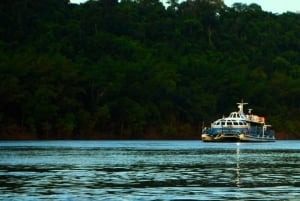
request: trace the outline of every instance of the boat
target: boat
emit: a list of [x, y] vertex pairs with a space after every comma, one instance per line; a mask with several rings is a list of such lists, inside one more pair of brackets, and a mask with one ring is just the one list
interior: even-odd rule
[[249, 109], [246, 115], [243, 110], [244, 109], [244, 105], [249, 104], [242, 101], [239, 103], [237, 103], [239, 111], [235, 112], [231, 112], [228, 117], [223, 117], [213, 122], [210, 127], [203, 128], [201, 137], [203, 142], [276, 142], [274, 130], [270, 129], [271, 125], [266, 124], [265, 118], [257, 115], [252, 114], [252, 109]]

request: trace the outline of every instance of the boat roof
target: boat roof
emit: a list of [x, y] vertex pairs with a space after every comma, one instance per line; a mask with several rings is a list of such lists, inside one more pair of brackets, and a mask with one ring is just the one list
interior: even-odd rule
[[243, 110], [245, 105], [249, 103], [245, 103], [242, 101], [238, 103], [237, 103], [239, 111], [231, 112], [228, 117], [224, 117], [221, 119], [217, 119], [219, 120], [213, 121], [216, 123], [222, 121], [233, 121], [231, 122], [238, 121], [245, 121], [255, 123], [264, 123], [264, 120], [262, 121], [251, 119], [254, 117], [259, 117], [256, 115], [252, 115], [251, 113], [252, 109], [249, 109], [249, 114], [246, 115]]

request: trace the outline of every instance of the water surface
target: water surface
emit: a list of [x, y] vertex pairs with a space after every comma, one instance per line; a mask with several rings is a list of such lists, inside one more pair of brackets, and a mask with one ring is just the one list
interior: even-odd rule
[[165, 200], [169, 201], [191, 200], [300, 200], [300, 141], [278, 141], [274, 143], [204, 143], [200, 141], [1, 141], [0, 146], [0, 200], [105, 200], [110, 201], [127, 200], [152, 201]]

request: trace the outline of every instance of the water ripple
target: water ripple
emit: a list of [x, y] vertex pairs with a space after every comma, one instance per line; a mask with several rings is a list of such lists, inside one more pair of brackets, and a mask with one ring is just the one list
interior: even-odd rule
[[[274, 149], [268, 148], [259, 149], [259, 145], [246, 145], [238, 146], [234, 144], [224, 144], [215, 148], [210, 144], [199, 143], [182, 141], [171, 142], [151, 142], [151, 145], [140, 146], [137, 141], [136, 146], [119, 141], [115, 143], [111, 142], [101, 142], [103, 147], [95, 146], [95, 142], [91, 141], [92, 145], [84, 143], [86, 147], [78, 144], [71, 143], [72, 146], [56, 146], [52, 143], [49, 147], [45, 141], [44, 147], [38, 141], [38, 146], [5, 146], [0, 148], [0, 200], [103, 200], [107, 201], [126, 200], [150, 200], [154, 201], [163, 200], [173, 201], [188, 200], [297, 200], [300, 196], [300, 149], [279, 149], [276, 141]], [[190, 149], [185, 148], [190, 143]]]

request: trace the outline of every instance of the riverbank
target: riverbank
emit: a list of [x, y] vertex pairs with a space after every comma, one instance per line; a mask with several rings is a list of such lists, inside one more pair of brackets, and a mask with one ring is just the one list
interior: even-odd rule
[[[37, 134], [24, 132], [20, 132], [0, 133], [0, 140], [201, 140], [201, 134], [184, 134], [186, 133], [180, 134], [164, 134], [157, 132], [153, 131], [138, 135], [115, 134], [99, 133], [91, 133], [87, 135], [83, 135], [61, 134], [45, 134], [41, 135]], [[276, 132], [275, 136], [277, 140], [300, 140], [300, 134], [293, 134], [282, 131], [283, 132]]]

